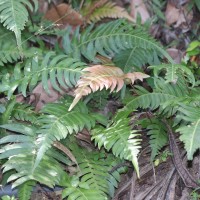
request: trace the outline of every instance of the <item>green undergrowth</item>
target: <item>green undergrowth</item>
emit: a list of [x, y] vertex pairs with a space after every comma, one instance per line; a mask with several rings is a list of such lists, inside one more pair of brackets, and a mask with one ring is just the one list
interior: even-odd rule
[[[63, 186], [62, 198], [72, 200], [103, 200], [112, 198], [120, 180], [120, 175], [127, 171], [127, 167], [116, 167], [125, 162], [130, 162], [139, 179], [140, 173], [138, 158], [143, 142], [141, 134], [147, 134], [151, 151], [151, 158], [153, 162], [168, 143], [168, 136], [166, 128], [160, 119], [167, 119], [174, 132], [179, 133], [179, 139], [184, 145], [188, 160], [193, 160], [193, 155], [200, 147], [200, 101], [198, 77], [192, 69], [184, 64], [175, 64], [172, 59], [158, 41], [152, 38], [143, 28], [123, 19], [115, 20], [105, 23], [88, 25], [84, 28], [77, 27], [73, 33], [69, 26], [62, 30], [47, 27], [43, 29], [42, 36], [60, 37], [59, 42], [55, 43], [53, 47], [49, 48], [48, 43], [38, 34], [33, 34], [38, 32], [42, 19], [36, 20], [34, 25], [30, 23], [29, 14], [34, 18], [37, 14], [38, 5], [36, 0], [32, 4], [27, 0], [2, 0], [0, 4], [0, 91], [1, 95], [0, 112], [0, 131], [1, 135], [0, 144], [0, 157], [3, 174], [2, 185], [8, 183], [18, 188], [18, 199], [25, 200], [30, 198], [34, 186], [39, 183], [52, 188], [56, 186]], [[109, 91], [112, 84], [105, 89], [91, 94], [81, 100], [72, 110], [68, 111], [73, 99], [69, 91], [74, 90], [84, 73], [84, 68], [96, 65], [105, 65], [105, 59], [110, 65], [120, 68], [124, 73], [141, 72], [148, 74], [149, 78], [142, 81], [136, 81], [133, 86], [125, 83], [121, 91], [117, 93], [115, 88], [111, 95]], [[30, 106], [29, 96], [33, 95], [34, 89], [38, 84], [42, 85], [42, 93], [51, 94], [54, 90], [63, 97], [50, 103], [46, 101], [42, 110], [36, 111], [37, 101]], [[86, 131], [89, 133], [87, 142], [83, 144], [78, 136]], [[136, 117], [139, 113], [148, 113], [141, 119]], [[108, 77], [108, 82], [117, 82], [114, 77]], [[23, 103], [18, 101], [20, 96], [24, 98]], [[112, 106], [110, 102], [115, 102]]]

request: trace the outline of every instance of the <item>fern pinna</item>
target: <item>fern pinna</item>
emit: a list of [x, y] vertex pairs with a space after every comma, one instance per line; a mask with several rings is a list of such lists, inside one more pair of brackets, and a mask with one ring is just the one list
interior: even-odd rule
[[63, 45], [66, 53], [78, 59], [82, 56], [89, 60], [93, 61], [97, 61], [96, 57], [97, 53], [101, 55], [106, 57], [113, 56], [118, 53], [122, 50], [137, 48], [138, 51], [142, 50], [141, 55], [145, 57], [143, 50], [151, 52], [151, 56], [157, 60], [159, 60], [159, 57], [165, 56], [169, 61], [173, 63], [173, 61], [171, 58], [156, 41], [149, 36], [144, 30], [139, 28], [135, 29], [131, 24], [123, 20], [116, 20], [99, 26], [93, 30], [93, 26], [91, 26], [79, 35], [79, 31], [78, 29], [70, 41], [70, 30], [66, 32], [66, 33], [63, 37]]
[[33, 12], [35, 8], [35, 12], [36, 11], [38, 7], [38, 1], [36, 0], [32, 1], [34, 2], [34, 6], [27, 0], [17, 0], [19, 1], [11, 0], [2, 0], [0, 3], [0, 14], [1, 16], [0, 21], [3, 25], [5, 27], [10, 30], [14, 32], [16, 37], [17, 45], [22, 56], [22, 50], [21, 32], [25, 27], [25, 25], [28, 20], [28, 11], [26, 7], [27, 7]]
[[105, 128], [103, 127], [99, 127], [93, 130], [92, 135], [92, 140], [93, 138], [100, 149], [103, 145], [107, 151], [112, 150], [113, 154], [122, 158], [129, 160], [133, 163], [134, 166], [138, 176], [139, 176], [139, 168], [137, 158], [137, 156], [141, 147], [140, 144], [141, 139], [137, 137], [140, 135], [136, 132], [138, 131], [131, 130], [130, 123], [130, 118], [129, 120], [128, 116], [130, 113], [130, 111], [122, 111], [118, 113], [117, 113], [111, 125]]

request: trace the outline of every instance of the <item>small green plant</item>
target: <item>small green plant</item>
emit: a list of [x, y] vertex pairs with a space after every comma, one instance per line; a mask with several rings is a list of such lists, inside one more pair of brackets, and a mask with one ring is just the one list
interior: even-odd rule
[[199, 189], [198, 187], [195, 191], [194, 189], [190, 195], [192, 199], [193, 200], [198, 200], [200, 198], [200, 194], [196, 191]]
[[155, 159], [154, 164], [156, 166], [157, 166], [161, 163], [164, 162], [166, 162], [167, 158], [173, 154], [168, 151], [170, 150], [166, 150], [162, 152], [158, 157], [158, 158]]
[[7, 196], [3, 196], [2, 195], [1, 200], [16, 200], [16, 199], [13, 195], [12, 197], [5, 195]]

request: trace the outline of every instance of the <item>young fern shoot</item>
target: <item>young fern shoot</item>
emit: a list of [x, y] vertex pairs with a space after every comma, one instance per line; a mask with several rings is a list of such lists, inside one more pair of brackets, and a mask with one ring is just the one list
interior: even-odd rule
[[134, 84], [134, 81], [138, 79], [142, 81], [143, 81], [144, 78], [148, 78], [150, 76], [145, 74], [138, 72], [129, 73], [125, 74], [123, 72], [120, 68], [111, 66], [95, 65], [94, 66], [83, 69], [84, 72], [88, 72], [89, 73], [84, 73], [80, 79], [77, 83], [77, 87], [75, 91], [75, 98], [70, 107], [69, 106], [69, 111], [77, 104], [82, 97], [87, 95], [98, 90], [102, 90], [103, 88], [110, 89], [110, 92], [113, 92], [116, 88], [116, 92], [120, 91], [125, 83], [129, 83]]

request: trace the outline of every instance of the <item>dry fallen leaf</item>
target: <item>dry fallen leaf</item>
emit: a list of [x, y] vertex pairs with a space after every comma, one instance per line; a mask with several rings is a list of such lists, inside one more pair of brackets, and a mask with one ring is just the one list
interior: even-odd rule
[[42, 107], [47, 103], [49, 103], [54, 102], [58, 100], [65, 94], [71, 95], [71, 97], [73, 93], [71, 89], [70, 88], [67, 90], [63, 88], [62, 87], [63, 93], [61, 93], [57, 91], [53, 88], [51, 83], [49, 79], [48, 82], [48, 86], [50, 93], [49, 95], [44, 89], [42, 83], [40, 83], [34, 88], [30, 97], [29, 105], [30, 104], [35, 104], [35, 110], [37, 111], [41, 110]]
[[179, 27], [180, 25], [189, 24], [191, 21], [193, 17], [193, 15], [192, 11], [188, 13], [186, 9], [186, 7], [181, 6], [180, 8], [176, 8], [176, 6], [172, 3], [169, 1], [168, 0], [167, 7], [165, 13], [166, 20], [166, 24], [170, 26], [171, 25], [175, 23], [175, 27]]
[[72, 10], [71, 6], [65, 3], [62, 3], [58, 5], [53, 7], [49, 10], [46, 13], [44, 17], [46, 19], [53, 22], [58, 24], [65, 25], [77, 26], [83, 24], [83, 19], [81, 15], [73, 9]]
[[168, 54], [172, 57], [176, 64], [180, 64], [183, 57], [183, 52], [177, 49], [173, 48], [168, 48], [170, 49], [167, 49]]
[[48, 2], [45, 0], [41, 0], [37, 2], [39, 3], [39, 4], [38, 8], [40, 13], [46, 13], [48, 9]]
[[137, 17], [137, 14], [140, 14], [142, 22], [143, 23], [150, 18], [150, 15], [147, 9], [147, 8], [144, 3], [143, 0], [131, 0], [131, 14], [130, 14], [136, 21]]
[[174, 4], [173, 4], [169, 1], [168, 0], [167, 7], [165, 12], [166, 22], [168, 26], [169, 24], [169, 26], [176, 22], [177, 22], [177, 21], [179, 17], [180, 13], [179, 9], [176, 8]]

